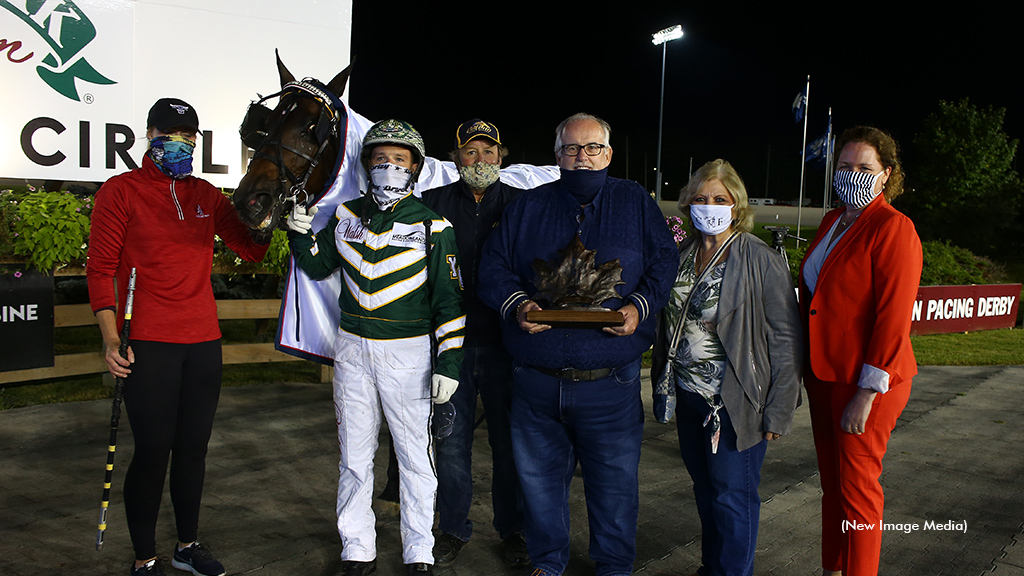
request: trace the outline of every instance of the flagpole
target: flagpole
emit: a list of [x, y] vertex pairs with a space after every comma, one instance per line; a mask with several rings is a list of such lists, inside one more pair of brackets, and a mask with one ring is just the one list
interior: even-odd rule
[[830, 197], [832, 166], [833, 161], [831, 145], [832, 139], [832, 110], [829, 106], [829, 119], [825, 145], [826, 162], [825, 165], [825, 184], [823, 194], [823, 217], [828, 211], [829, 201]]
[[[809, 105], [809, 95], [810, 75], [807, 75], [807, 81], [804, 96], [804, 110], [803, 137], [801, 169], [798, 208], [798, 220], [796, 232], [796, 237], [799, 238], [801, 229], [804, 186], [805, 164], [806, 166], [807, 129]], [[799, 239], [796, 239], [796, 248], [799, 248]]]

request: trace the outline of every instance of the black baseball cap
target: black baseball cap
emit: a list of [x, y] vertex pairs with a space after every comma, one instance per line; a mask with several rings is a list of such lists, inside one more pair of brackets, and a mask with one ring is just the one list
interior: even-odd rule
[[477, 118], [466, 121], [457, 128], [457, 134], [456, 147], [460, 149], [464, 147], [473, 139], [483, 137], [491, 140], [496, 144], [501, 145], [498, 128], [493, 124]]
[[161, 98], [153, 105], [148, 114], [147, 128], [154, 127], [162, 132], [169, 133], [175, 128], [185, 126], [199, 133], [199, 120], [194, 108], [182, 100], [174, 98]]

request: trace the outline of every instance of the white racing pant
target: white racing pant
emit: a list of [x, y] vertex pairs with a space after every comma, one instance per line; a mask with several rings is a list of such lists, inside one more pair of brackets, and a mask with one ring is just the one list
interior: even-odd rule
[[400, 473], [401, 538], [403, 543], [403, 563], [432, 563], [434, 506], [437, 484], [430, 433], [431, 396], [430, 391], [431, 360], [429, 336], [389, 340], [370, 340], [339, 330], [334, 349], [335, 368], [333, 386], [340, 449], [339, 482], [337, 505], [338, 528], [343, 547], [342, 560], [369, 561], [376, 558], [375, 516], [372, 510], [373, 474], [373, 459], [377, 449], [382, 407], [395, 445]]

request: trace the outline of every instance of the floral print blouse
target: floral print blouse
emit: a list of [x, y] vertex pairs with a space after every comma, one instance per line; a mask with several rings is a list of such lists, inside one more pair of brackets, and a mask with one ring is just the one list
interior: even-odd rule
[[697, 275], [695, 268], [696, 249], [691, 251], [680, 268], [667, 307], [668, 336], [671, 341], [687, 296], [693, 290], [672, 368], [677, 384], [681, 387], [710, 399], [719, 394], [726, 364], [726, 354], [717, 333], [718, 305], [721, 292], [721, 284], [727, 261], [723, 261], [713, 268], [694, 289], [694, 285]]

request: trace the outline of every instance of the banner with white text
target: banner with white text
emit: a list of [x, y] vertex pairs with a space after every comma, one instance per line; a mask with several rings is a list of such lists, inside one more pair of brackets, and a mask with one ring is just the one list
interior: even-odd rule
[[1003, 284], [999, 285], [928, 286], [920, 287], [912, 315], [912, 334], [934, 334], [1010, 328], [1016, 324], [1022, 284]]
[[54, 366], [54, 291], [53, 276], [11, 265], [5, 265], [11, 274], [0, 274], [0, 343], [0, 372]]

